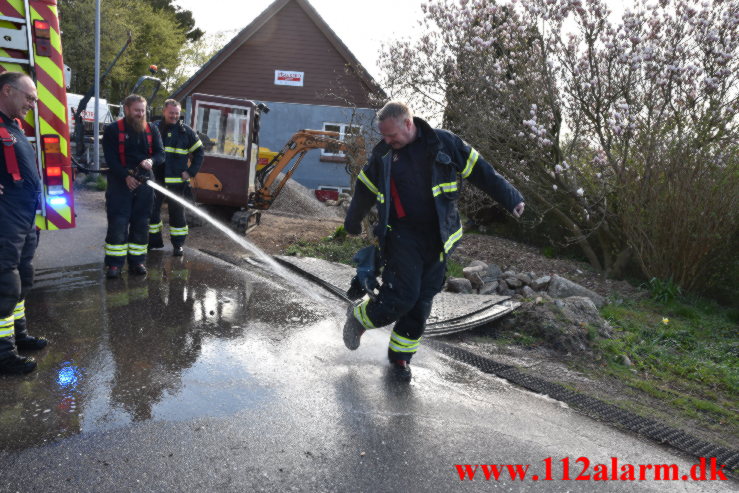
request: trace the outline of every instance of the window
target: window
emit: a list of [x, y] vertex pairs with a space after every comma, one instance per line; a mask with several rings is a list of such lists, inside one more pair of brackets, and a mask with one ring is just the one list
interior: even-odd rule
[[[361, 126], [338, 123], [323, 123], [323, 130], [326, 131], [339, 132], [339, 140], [345, 140], [346, 136], [359, 134], [361, 131]], [[326, 148], [321, 150], [321, 160], [324, 161], [345, 162], [345, 156], [344, 152], [337, 149]]]
[[215, 155], [244, 160], [247, 160], [249, 109], [224, 105], [210, 105], [206, 103], [198, 102], [196, 109], [196, 122], [195, 129], [198, 133], [203, 143], [206, 155]]

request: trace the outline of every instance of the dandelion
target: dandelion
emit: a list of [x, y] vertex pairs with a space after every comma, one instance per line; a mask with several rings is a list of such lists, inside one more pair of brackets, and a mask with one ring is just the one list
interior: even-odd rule
[[669, 319], [667, 318], [663, 318], [662, 321], [663, 324], [667, 325], [669, 323]]

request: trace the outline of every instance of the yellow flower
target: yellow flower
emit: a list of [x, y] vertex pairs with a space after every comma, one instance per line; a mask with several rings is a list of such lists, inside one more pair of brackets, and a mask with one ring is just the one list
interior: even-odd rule
[[663, 318], [662, 321], [663, 325], [664, 323], [665, 325], [669, 323], [669, 319], [667, 318]]

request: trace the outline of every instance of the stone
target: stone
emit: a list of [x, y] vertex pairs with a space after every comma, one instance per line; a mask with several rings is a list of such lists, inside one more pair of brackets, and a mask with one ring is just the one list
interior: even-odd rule
[[588, 297], [575, 296], [555, 300], [555, 305], [560, 309], [560, 313], [569, 321], [582, 327], [591, 327], [596, 328], [600, 337], [607, 338], [612, 338], [612, 330], [607, 321], [602, 318], [594, 302]]
[[522, 287], [523, 285], [522, 281], [520, 280], [516, 277], [507, 277], [509, 278], [505, 278], [505, 282], [510, 288], [515, 289]]
[[463, 268], [463, 274], [465, 278], [469, 280], [471, 284], [474, 289], [478, 289], [483, 286], [484, 282], [481, 275], [485, 270], [482, 265], [472, 266]]
[[486, 282], [490, 282], [500, 280], [502, 272], [499, 266], [495, 264], [488, 264], [486, 273], [483, 276], [483, 280]]
[[620, 354], [618, 358], [618, 362], [623, 365], [627, 367], [629, 367], [633, 366], [633, 364], [628, 356], [624, 354]]
[[475, 267], [480, 266], [484, 269], [482, 270], [487, 270], [488, 268], [488, 264], [480, 260], [474, 260], [469, 263], [467, 267]]
[[500, 282], [498, 288], [498, 293], [502, 296], [511, 296], [516, 293], [515, 292], [509, 288], [506, 282]]
[[551, 276], [543, 276], [538, 278], [534, 278], [530, 284], [531, 287], [535, 290], [541, 290], [547, 288], [551, 280]]
[[552, 277], [547, 290], [548, 294], [556, 298], [565, 298], [573, 296], [579, 296], [586, 297], [592, 300], [595, 305], [600, 308], [606, 304], [606, 299], [591, 290], [560, 276], [554, 275]]
[[472, 293], [472, 286], [471, 282], [467, 279], [463, 278], [449, 278], [447, 281], [447, 291], [455, 293], [463, 293], [467, 294]]
[[532, 281], [532, 279], [528, 274], [522, 273], [516, 274], [516, 278], [526, 285], [530, 285]]
[[492, 282], [486, 282], [479, 290], [479, 294], [482, 295], [495, 294], [498, 287], [499, 283], [498, 281], [494, 281]]
[[515, 272], [510, 270], [507, 270], [501, 274], [501, 277], [505, 279], [508, 278], [512, 278], [516, 276], [516, 274]]
[[527, 286], [523, 286], [523, 288], [521, 288], [520, 294], [525, 298], [534, 298], [536, 295], [536, 293], [531, 287]]

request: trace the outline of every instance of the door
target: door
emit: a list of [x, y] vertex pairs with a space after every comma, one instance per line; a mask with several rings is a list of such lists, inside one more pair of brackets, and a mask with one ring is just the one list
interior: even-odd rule
[[200, 171], [194, 179], [192, 183], [195, 200], [200, 203], [238, 207], [246, 207], [249, 194], [253, 190], [257, 159], [256, 146], [252, 146], [252, 134], [255, 105], [251, 100], [201, 94], [195, 93], [188, 98], [187, 109], [187, 119], [190, 125], [198, 134], [205, 150], [205, 158]]

